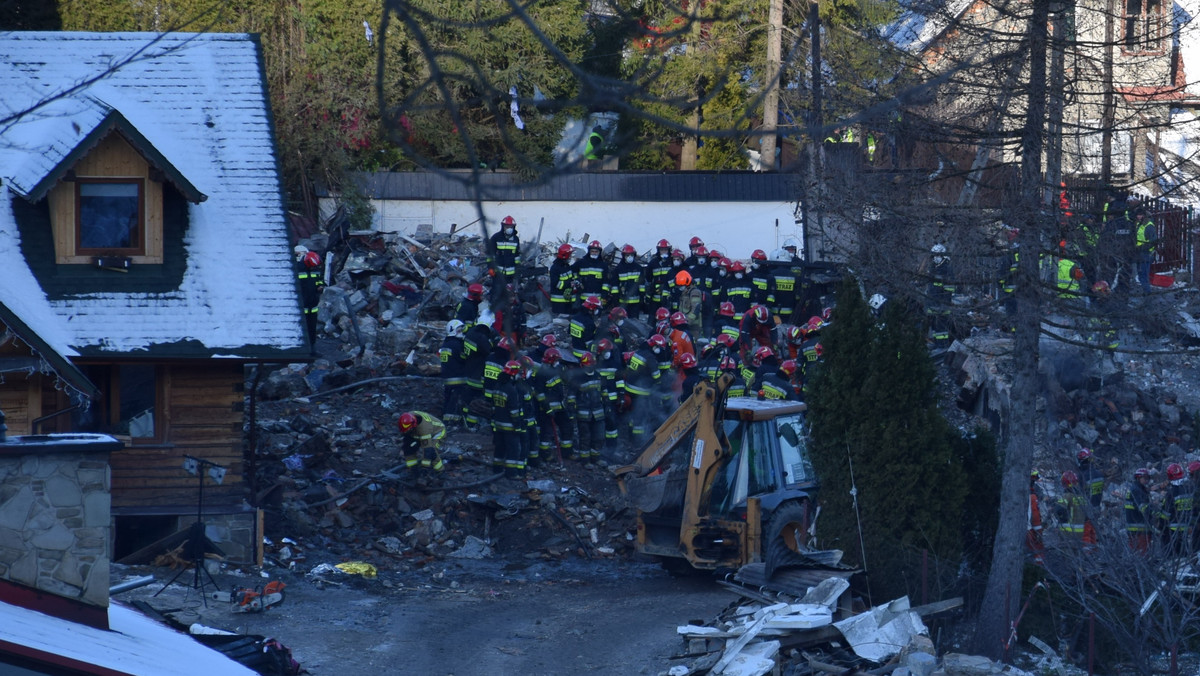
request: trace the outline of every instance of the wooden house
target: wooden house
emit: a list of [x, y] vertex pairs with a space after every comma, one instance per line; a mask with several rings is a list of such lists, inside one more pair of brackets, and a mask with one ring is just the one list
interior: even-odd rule
[[304, 360], [308, 354], [293, 271], [260, 46], [249, 34], [0, 33], [0, 177], [0, 404], [11, 433], [103, 432], [123, 440], [128, 448], [112, 459], [112, 505], [115, 560], [148, 542], [182, 530], [196, 517], [198, 484], [182, 467], [186, 454], [225, 466], [224, 480], [205, 485], [204, 508], [210, 536], [234, 559], [250, 560], [261, 534], [246, 492], [243, 458], [243, 381], [247, 363]]

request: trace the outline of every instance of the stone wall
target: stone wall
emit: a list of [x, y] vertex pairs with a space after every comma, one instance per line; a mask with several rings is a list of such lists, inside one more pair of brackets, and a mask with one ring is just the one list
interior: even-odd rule
[[70, 599], [101, 607], [108, 606], [109, 567], [108, 548], [110, 530], [110, 476], [106, 454], [50, 453], [37, 455], [0, 456], [0, 578]]

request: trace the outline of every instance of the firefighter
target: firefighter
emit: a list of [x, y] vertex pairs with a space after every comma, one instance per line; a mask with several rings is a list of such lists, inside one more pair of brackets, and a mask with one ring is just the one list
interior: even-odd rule
[[686, 353], [679, 358], [679, 367], [681, 378], [679, 389], [678, 402], [681, 403], [690, 397], [695, 387], [704, 377], [699, 368], [698, 362], [694, 354]]
[[563, 243], [558, 249], [555, 259], [549, 268], [548, 277], [550, 288], [550, 297], [551, 311], [558, 315], [566, 315], [570, 313], [573, 307], [577, 276], [574, 263], [571, 259], [574, 249], [570, 244]]
[[310, 341], [316, 340], [317, 316], [319, 303], [322, 291], [326, 284], [324, 278], [321, 257], [315, 252], [305, 250], [297, 264], [297, 277], [301, 291], [302, 307], [308, 337]]
[[761, 249], [755, 249], [751, 255], [751, 260], [746, 274], [751, 286], [750, 304], [761, 304], [770, 307], [774, 304], [772, 278], [769, 271], [769, 266], [766, 253]]
[[[723, 257], [709, 260], [716, 260], [716, 265], [712, 267], [713, 275], [710, 279], [708, 292], [709, 299], [706, 308], [710, 312], [715, 313], [721, 302], [725, 301], [731, 278], [729, 271], [733, 263], [730, 259]], [[712, 325], [712, 316], [708, 318], [707, 324]]]
[[742, 397], [747, 395], [744, 381], [737, 377], [741, 369], [736, 353], [731, 352], [730, 355], [721, 358], [719, 368], [721, 374], [729, 373], [735, 377], [727, 391], [727, 397]]
[[597, 343], [597, 350], [595, 354], [597, 361], [597, 369], [601, 377], [604, 403], [605, 447], [610, 450], [615, 448], [619, 440], [619, 429], [617, 413], [619, 399], [624, 395], [624, 382], [621, 376], [623, 372], [623, 365], [620, 351], [615, 350], [613, 342], [606, 338], [601, 338]]
[[441, 440], [445, 437], [445, 426], [440, 420], [430, 414], [420, 411], [407, 411], [399, 417], [398, 428], [402, 436], [402, 450], [406, 468], [439, 472], [445, 468], [440, 455]]
[[625, 309], [629, 317], [636, 319], [640, 316], [642, 298], [646, 295], [645, 272], [643, 267], [637, 261], [637, 252], [631, 244], [625, 244], [621, 250], [621, 259], [610, 274], [609, 289], [611, 296], [612, 305], [619, 305]]
[[700, 359], [699, 370], [704, 377], [715, 383], [721, 373], [720, 366], [722, 358], [736, 353], [736, 339], [728, 334], [719, 334], [714, 341], [705, 347]]
[[1129, 541], [1130, 548], [1143, 555], [1148, 554], [1151, 541], [1152, 513], [1150, 486], [1151, 471], [1146, 468], [1140, 468], [1134, 471], [1134, 482], [1127, 487], [1125, 494], [1124, 510], [1125, 514], [1125, 526]]
[[740, 335], [740, 320], [734, 320], [736, 312], [733, 302], [726, 301], [719, 304], [717, 314], [713, 324], [713, 330], [714, 338], [723, 335], [729, 335], [736, 341]]
[[470, 405], [472, 400], [486, 396], [483, 377], [487, 356], [493, 350], [495, 337], [490, 327], [481, 323], [474, 323], [465, 331], [463, 342], [462, 359], [467, 386], [463, 409], [465, 424], [472, 426], [479, 425], [483, 418], [472, 411]]
[[769, 306], [773, 313], [784, 322], [790, 321], [797, 305], [800, 282], [800, 277], [789, 261], [773, 261], [768, 270], [772, 300]]
[[514, 352], [515, 344], [513, 340], [506, 336], [501, 336], [495, 343], [492, 349], [485, 358], [483, 373], [483, 386], [485, 399], [491, 403], [504, 366], [507, 362], [515, 358]]
[[949, 347], [951, 336], [951, 309], [952, 297], [956, 291], [951, 264], [945, 245], [938, 243], [931, 248], [931, 265], [929, 271], [928, 303], [926, 313], [930, 323], [930, 332], [934, 349], [944, 350]]
[[608, 314], [607, 319], [596, 332], [596, 336], [608, 336], [618, 351], [623, 351], [626, 345], [637, 345], [645, 336], [641, 335], [627, 319], [627, 313], [624, 308], [619, 306], [611, 309]]
[[538, 345], [531, 350], [528, 355], [534, 362], [541, 362], [545, 350], [553, 347], [557, 347], [557, 336], [553, 333], [547, 333], [540, 338]]
[[755, 305], [744, 315], [742, 320], [739, 324], [739, 356], [744, 361], [748, 359], [756, 347], [763, 346], [772, 346], [771, 332], [773, 327], [769, 310], [764, 305]]
[[1092, 551], [1097, 544], [1096, 533], [1088, 514], [1089, 510], [1088, 498], [1083, 494], [1078, 475], [1073, 471], [1068, 470], [1063, 473], [1060, 480], [1064, 492], [1057, 499], [1055, 508], [1059, 532], [1071, 538], [1077, 538], [1082, 542], [1085, 552]]
[[537, 466], [542, 464], [538, 446], [539, 435], [536, 394], [533, 389], [532, 379], [537, 367], [534, 362], [528, 355], [523, 355], [517, 359], [521, 366], [521, 373], [513, 379], [514, 388], [520, 399], [520, 416], [514, 423], [514, 432], [519, 443], [520, 457], [525, 458], [527, 466]]
[[586, 255], [575, 262], [575, 274], [578, 285], [578, 298], [585, 298], [591, 296], [601, 297], [607, 293], [608, 267], [602, 256], [602, 246], [598, 240], [594, 240], [589, 243]]
[[502, 297], [508, 283], [516, 284], [518, 271], [521, 265], [520, 240], [516, 232], [516, 221], [510, 214], [501, 220], [501, 229], [492, 235], [489, 241], [487, 263], [489, 269], [488, 273], [492, 280], [492, 306], [500, 306]]
[[678, 364], [683, 354], [691, 354], [695, 357], [695, 348], [691, 333], [690, 327], [687, 317], [681, 312], [674, 312], [669, 317], [670, 330], [667, 337], [671, 347], [671, 364]]
[[762, 372], [758, 379], [758, 389], [760, 398], [766, 399], [800, 401], [799, 397], [790, 381], [796, 370], [796, 362], [792, 360], [785, 360], [776, 367], [768, 371]]
[[523, 419], [521, 398], [514, 383], [514, 379], [520, 376], [522, 370], [521, 363], [516, 360], [509, 360], [503, 367], [493, 399], [492, 428], [495, 441], [493, 455], [493, 469], [504, 474], [505, 478], [517, 478], [525, 474], [525, 461], [522, 456], [521, 423]]
[[585, 298], [579, 311], [571, 319], [569, 327], [572, 353], [576, 359], [580, 358], [583, 352], [593, 350], [593, 342], [596, 336], [597, 324], [597, 319], [601, 310], [600, 297], [592, 295]]
[[779, 332], [780, 337], [778, 344], [780, 354], [792, 359], [802, 359], [802, 345], [805, 339], [806, 331], [800, 327], [793, 325], [779, 325]]
[[1097, 514], [1100, 508], [1104, 489], [1104, 475], [1094, 465], [1094, 454], [1089, 448], [1083, 447], [1077, 453], [1077, 466], [1080, 478], [1091, 509]]
[[574, 458], [572, 424], [566, 408], [566, 393], [560, 366], [561, 354], [557, 348], [549, 348], [545, 352], [533, 380], [534, 391], [538, 403], [539, 457], [549, 461], [551, 448], [556, 447], [564, 459]]
[[[1066, 300], [1075, 300], [1081, 298], [1081, 282], [1085, 276], [1081, 267], [1072, 259], [1066, 256], [1064, 252], [1054, 258], [1055, 264], [1055, 284], [1059, 298]], [[1060, 245], [1061, 250], [1066, 248]]]
[[484, 287], [480, 284], [477, 283], [468, 285], [466, 292], [463, 299], [456, 308], [455, 313], [455, 319], [464, 323], [467, 328], [469, 328], [478, 321], [480, 304], [483, 299]]
[[735, 311], [734, 316], [735, 321], [740, 322], [745, 312], [752, 306], [752, 296], [755, 290], [754, 286], [746, 276], [745, 266], [739, 261], [733, 261], [729, 267], [729, 277], [725, 284], [721, 300], [732, 303]]
[[1157, 228], [1149, 216], [1149, 211], [1144, 207], [1138, 206], [1134, 212], [1134, 243], [1136, 270], [1136, 277], [1144, 292], [1149, 293], [1153, 290], [1150, 280], [1151, 266], [1155, 258], [1157, 246], [1160, 240]]
[[[689, 241], [689, 254], [685, 259], [683, 264], [684, 268], [692, 272], [694, 267], [707, 265], [707, 251], [703, 242], [700, 237], [693, 236]], [[705, 249], [702, 255], [699, 249]], [[703, 255], [704, 260], [700, 260]]]
[[659, 367], [660, 359], [667, 359], [668, 341], [662, 335], [655, 333], [648, 338], [643, 346], [636, 350], [630, 357], [626, 365], [624, 378], [625, 392], [630, 397], [626, 418], [630, 435], [635, 448], [640, 448], [643, 444], [647, 430], [654, 430], [658, 425], [649, 426], [656, 418], [653, 409], [656, 404], [653, 398], [657, 393], [661, 373]]
[[446, 323], [446, 335], [439, 349], [440, 374], [444, 380], [443, 419], [450, 427], [461, 425], [463, 421], [462, 409], [465, 390], [467, 386], [464, 364], [461, 359], [463, 344], [463, 322], [456, 320], [452, 320]]
[[1170, 463], [1166, 471], [1169, 484], [1164, 503], [1167, 525], [1163, 533], [1167, 550], [1179, 555], [1191, 554], [1194, 512], [1193, 497], [1193, 487], [1187, 484], [1187, 479], [1182, 465], [1178, 463]]
[[670, 296], [670, 281], [675, 273], [671, 247], [668, 240], [662, 239], [656, 244], [656, 254], [646, 266], [646, 295], [642, 301], [645, 308], [662, 306], [667, 304], [667, 300]]
[[574, 411], [574, 417], [578, 430], [578, 458], [584, 462], [593, 463], [598, 459], [600, 450], [605, 444], [605, 396], [603, 380], [598, 370], [596, 357], [590, 352], [584, 352], [580, 359], [579, 367], [571, 369], [568, 374], [568, 397]]

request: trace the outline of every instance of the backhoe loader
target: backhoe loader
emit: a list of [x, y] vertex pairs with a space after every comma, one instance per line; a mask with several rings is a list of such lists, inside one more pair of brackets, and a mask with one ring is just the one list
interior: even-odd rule
[[623, 491], [637, 509], [637, 551], [658, 557], [668, 569], [684, 560], [696, 569], [737, 569], [749, 563], [764, 562], [768, 578], [778, 566], [838, 567], [842, 552], [812, 550], [817, 480], [806, 447], [803, 423], [804, 404], [800, 402], [725, 396], [733, 376], [724, 373], [717, 382], [701, 381], [689, 397], [658, 429], [633, 463], [614, 469]]

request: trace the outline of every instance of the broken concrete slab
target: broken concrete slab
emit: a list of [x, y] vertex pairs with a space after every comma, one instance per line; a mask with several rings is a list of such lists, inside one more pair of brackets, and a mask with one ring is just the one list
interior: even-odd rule
[[862, 658], [881, 663], [899, 652], [911, 642], [913, 636], [926, 633], [927, 629], [916, 612], [912, 611], [907, 597], [902, 597], [891, 602], [834, 624], [847, 640], [856, 654]]

